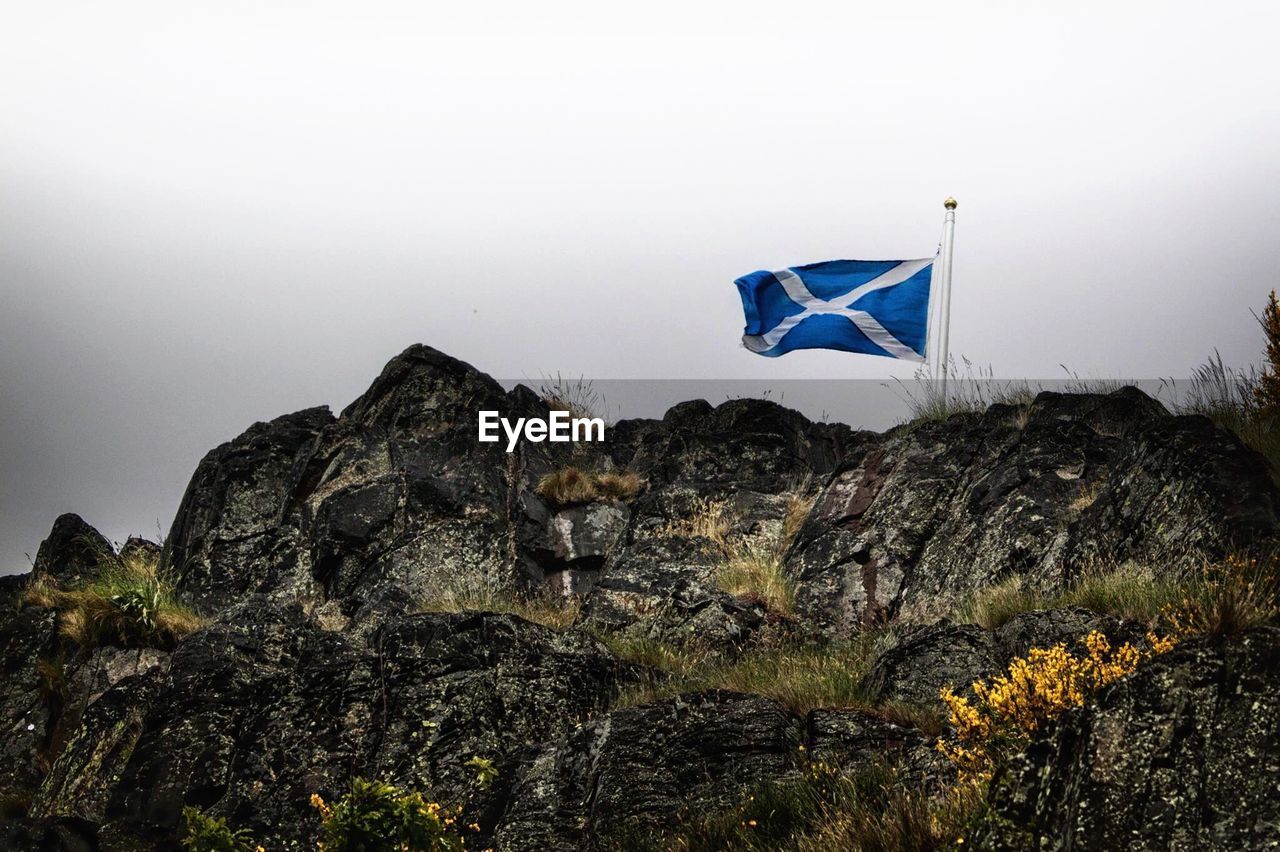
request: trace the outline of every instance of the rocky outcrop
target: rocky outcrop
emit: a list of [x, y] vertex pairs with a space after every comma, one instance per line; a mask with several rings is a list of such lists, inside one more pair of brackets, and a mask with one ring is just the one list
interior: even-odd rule
[[164, 564], [180, 576], [179, 588], [196, 606], [213, 611], [258, 590], [278, 588], [295, 595], [313, 593], [309, 555], [290, 504], [295, 465], [300, 455], [333, 419], [327, 408], [313, 408], [253, 426], [237, 438], [211, 451], [200, 463], [186, 491], [165, 544]]
[[95, 574], [103, 557], [114, 554], [114, 549], [108, 540], [76, 514], [67, 513], [58, 517], [55, 521], [49, 535], [41, 544], [33, 564], [33, 575], [47, 577], [65, 586], [73, 585]]
[[[76, 736], [53, 767], [32, 808], [33, 816], [74, 818], [101, 825], [101, 837], [108, 848], [165, 849], [177, 830], [183, 805], [193, 804], [248, 828], [269, 848], [310, 841], [319, 824], [309, 801], [312, 792], [338, 798], [353, 775], [392, 778], [445, 800], [467, 799], [487, 831], [529, 743], [557, 736], [598, 711], [629, 671], [593, 639], [577, 632], [558, 633], [508, 616], [478, 614], [409, 616], [386, 621], [364, 646], [313, 625], [298, 606], [280, 608], [263, 596], [248, 601], [235, 620], [213, 624], [182, 642], [166, 667], [123, 680], [90, 707]], [[469, 758], [490, 760], [500, 775], [489, 790], [476, 789]]]
[[975, 840], [984, 847], [1071, 850], [1106, 849], [1261, 849], [1274, 845], [1280, 837], [1280, 629], [1260, 628], [1230, 640], [1200, 639], [1187, 642], [1106, 689], [1094, 703], [1068, 713], [1044, 730], [993, 785], [993, 815]]
[[[711, 690], [629, 707], [611, 706], [617, 691], [648, 673], [616, 659], [589, 630], [727, 658], [774, 641], [838, 642], [871, 625], [895, 624], [859, 690], [880, 703], [937, 707], [937, 690], [992, 676], [1033, 647], [1076, 643], [1094, 628], [1119, 641], [1141, 639], [1139, 626], [1077, 608], [1016, 615], [997, 631], [940, 619], [975, 590], [1016, 577], [1030, 590], [1055, 590], [1092, 565], [1134, 560], [1173, 574], [1227, 551], [1276, 541], [1280, 498], [1261, 458], [1203, 418], [1177, 417], [1132, 387], [1107, 395], [1040, 394], [1032, 403], [897, 428], [883, 436], [815, 422], [768, 401], [683, 402], [660, 419], [615, 423], [602, 445], [501, 444], [476, 441], [476, 411], [540, 416], [548, 404], [524, 386], [508, 392], [471, 366], [422, 345], [394, 357], [367, 392], [336, 416], [319, 407], [258, 424], [205, 456], [190, 482], [160, 557], [182, 595], [211, 620], [167, 653], [135, 648], [76, 649], [60, 638], [54, 612], [20, 603], [22, 581], [0, 581], [1, 794], [30, 799], [30, 816], [0, 823], [0, 846], [148, 850], [173, 849], [182, 806], [193, 805], [251, 831], [269, 848], [310, 845], [318, 823], [309, 795], [339, 796], [354, 775], [384, 778], [446, 801], [465, 800], [480, 827], [474, 840], [500, 848], [598, 848], [668, 826], [679, 813], [727, 807], [754, 784], [797, 777], [812, 758], [851, 770], [888, 761], [920, 789], [936, 789], [948, 776], [930, 736], [863, 710], [835, 707], [800, 715], [765, 697]], [[1243, 780], [1229, 749], [1272, 767], [1275, 749], [1244, 707], [1271, 726], [1269, 631], [1223, 646], [1188, 644], [1108, 691], [1099, 707], [1064, 718], [1003, 781], [998, 814], [1081, 848], [1119, 839], [1119, 825], [1150, 844], [1211, 845], [1276, 837], [1262, 772]], [[727, 536], [769, 543], [795, 589], [794, 611], [720, 588]], [[420, 614], [424, 604], [465, 592], [577, 598], [577, 627], [560, 632], [495, 613]], [[111, 546], [77, 516], [63, 516], [39, 551], [35, 571], [67, 586], [88, 577]], [[586, 471], [632, 471], [644, 484], [632, 498], [559, 505], [539, 494], [538, 481], [569, 463]], [[476, 785], [472, 757], [491, 762], [499, 777], [488, 786]], [[688, 519], [714, 509], [719, 527], [700, 536]], [[1233, 784], [1255, 820], [1226, 815]], [[121, 555], [154, 553], [155, 544], [127, 541]], [[1194, 819], [1167, 804], [1193, 800]]]
[[944, 620], [933, 625], [913, 630], [878, 656], [862, 681], [862, 689], [876, 702], [899, 702], [918, 706], [936, 703], [940, 690], [950, 686], [960, 693], [976, 680], [989, 678], [1003, 668], [1004, 661], [994, 636], [977, 625], [955, 625]]
[[998, 404], [982, 415], [963, 416], [894, 431], [855, 464], [844, 467], [828, 482], [787, 563], [798, 584], [797, 608], [829, 637], [895, 617], [917, 619], [942, 612], [976, 590], [1018, 575], [1030, 588], [1057, 589], [1087, 568], [1135, 560], [1178, 573], [1243, 546], [1274, 539], [1280, 529], [1280, 501], [1262, 458], [1200, 416], [1174, 417], [1135, 388], [1127, 388], [1106, 396], [1041, 393], [1025, 410]]
[[613, 848], [673, 826], [679, 819], [731, 808], [758, 785], [795, 780], [816, 760], [853, 772], [872, 766], [896, 767], [914, 783], [930, 787], [942, 776], [940, 761], [931, 739], [862, 711], [815, 711], [801, 718], [774, 701], [757, 696], [714, 691], [684, 695], [652, 704], [614, 711], [537, 751], [516, 784], [496, 837], [499, 848], [511, 850]]
[[662, 825], [670, 825], [690, 800], [721, 808], [735, 803], [750, 782], [778, 776], [794, 768], [803, 733], [801, 720], [770, 699], [728, 693], [687, 695], [657, 704], [613, 712], [541, 751], [513, 790], [513, 803], [504, 817], [496, 838], [501, 849], [579, 849], [642, 834]]

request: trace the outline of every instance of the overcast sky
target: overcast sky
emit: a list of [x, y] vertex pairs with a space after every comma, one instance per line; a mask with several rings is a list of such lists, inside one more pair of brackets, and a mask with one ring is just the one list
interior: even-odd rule
[[1060, 377], [1062, 362], [1083, 375], [1182, 376], [1217, 346], [1230, 364], [1257, 360], [1261, 340], [1251, 316], [1280, 277], [1280, 66], [1274, 42], [1280, 15], [1271, 3], [642, 3], [625, 13], [603, 3], [376, 3], [9, 3], [0, 48], [0, 571], [22, 570], [57, 513], [74, 509], [113, 538], [167, 529], [188, 476], [203, 453], [256, 421], [313, 404], [345, 405], [408, 343], [424, 341], [506, 379], [560, 372], [608, 378], [877, 379], [910, 376], [912, 365], [824, 351], [764, 360], [740, 348], [742, 316], [732, 279], [749, 271], [842, 257], [919, 258], [936, 249], [946, 195], [959, 198], [951, 349], [1008, 376]]

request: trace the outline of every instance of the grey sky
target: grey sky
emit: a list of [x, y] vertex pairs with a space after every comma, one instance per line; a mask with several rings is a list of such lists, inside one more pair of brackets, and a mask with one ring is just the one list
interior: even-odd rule
[[911, 364], [816, 351], [763, 360], [738, 347], [742, 319], [732, 279], [748, 271], [840, 257], [921, 257], [935, 250], [946, 194], [959, 198], [951, 349], [1006, 375], [1059, 377], [1061, 362], [1084, 375], [1182, 376], [1216, 346], [1230, 364], [1256, 360], [1260, 342], [1250, 314], [1280, 277], [1280, 66], [1273, 43], [1280, 14], [1268, 3], [648, 3], [624, 13], [602, 3], [344, 4], [5, 3], [0, 70], [0, 571], [21, 569], [58, 512], [75, 509], [114, 538], [167, 525], [200, 455], [254, 421], [313, 404], [345, 405], [405, 345], [421, 340], [510, 379], [558, 371], [610, 378], [873, 379], [911, 375]]

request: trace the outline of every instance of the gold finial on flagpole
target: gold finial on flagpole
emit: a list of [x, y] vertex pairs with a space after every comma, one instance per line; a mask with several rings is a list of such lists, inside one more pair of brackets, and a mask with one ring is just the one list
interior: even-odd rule
[[948, 197], [944, 202], [944, 208], [948, 210], [955, 210], [959, 204], [954, 197]]

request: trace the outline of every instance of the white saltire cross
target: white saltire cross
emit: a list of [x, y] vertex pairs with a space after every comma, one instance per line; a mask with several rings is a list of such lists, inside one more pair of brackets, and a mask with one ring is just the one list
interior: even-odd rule
[[915, 361], [924, 361], [920, 355], [896, 338], [867, 312], [853, 309], [852, 305], [868, 293], [904, 282], [935, 261], [933, 258], [904, 261], [877, 277], [834, 299], [824, 300], [811, 293], [795, 271], [787, 269], [773, 273], [790, 299], [802, 307], [803, 311], [785, 318], [763, 335], [746, 335], [743, 339], [745, 347], [758, 354], [777, 345], [788, 332], [810, 316], [828, 314], [846, 317], [874, 343], [896, 358]]

